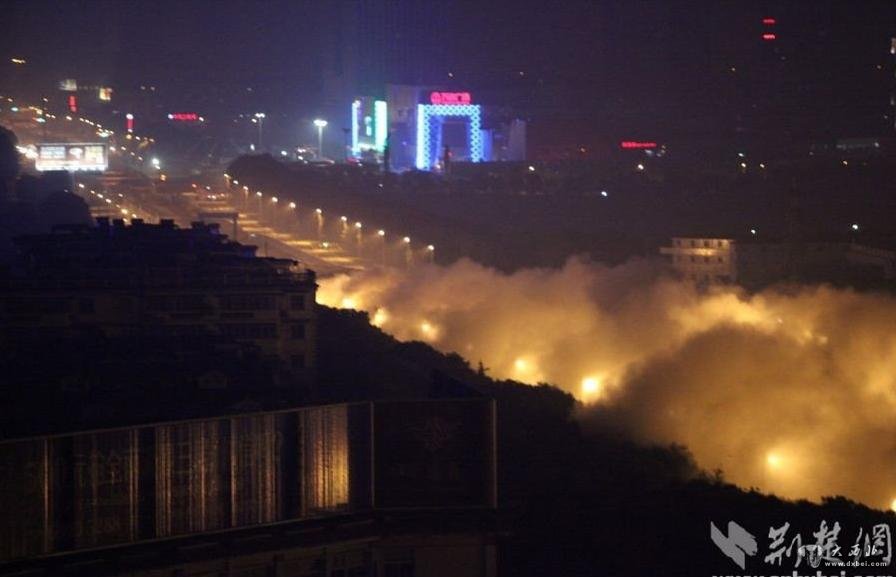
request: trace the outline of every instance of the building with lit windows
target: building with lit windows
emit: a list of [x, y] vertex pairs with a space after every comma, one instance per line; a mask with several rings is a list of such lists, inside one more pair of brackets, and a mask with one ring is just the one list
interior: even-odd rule
[[351, 138], [350, 148], [351, 156], [362, 162], [385, 162], [387, 147], [389, 169], [401, 170], [447, 171], [451, 162], [472, 163], [525, 160], [526, 142], [525, 122], [521, 119], [505, 117], [507, 112], [475, 102], [470, 92], [448, 92], [435, 87], [404, 85], [387, 85], [382, 98], [358, 97], [352, 101], [350, 114]]
[[20, 264], [0, 278], [0, 319], [9, 338], [49, 335], [60, 337], [99, 333], [109, 337], [147, 336], [157, 338], [218, 339], [251, 347], [289, 373], [307, 374], [314, 364], [316, 282], [314, 272], [291, 260], [255, 257], [256, 248], [231, 241], [212, 224], [195, 223], [190, 229], [180, 229], [169, 220], [153, 226], [135, 218], [129, 227], [121, 220], [99, 219], [98, 227], [58, 227], [53, 233], [19, 238]]
[[722, 283], [733, 282], [737, 280], [735, 241], [730, 238], [708, 238], [676, 237], [672, 239], [672, 245], [660, 249], [661, 254], [669, 256], [673, 269], [686, 279], [701, 282]]
[[852, 238], [804, 241], [774, 240], [751, 235], [741, 239], [721, 237], [674, 237], [670, 246], [660, 247], [660, 253], [667, 257], [672, 269], [682, 278], [702, 284], [719, 284], [736, 283], [749, 288], [759, 288], [783, 281], [824, 282], [853, 286], [873, 287], [891, 285], [896, 279], [896, 251], [891, 243], [862, 238]]
[[0, 441], [0, 575], [117, 575], [171, 577], [222, 575], [245, 577], [264, 575], [339, 577], [493, 577], [496, 573], [496, 442], [494, 401], [484, 398], [370, 402], [311, 407]]

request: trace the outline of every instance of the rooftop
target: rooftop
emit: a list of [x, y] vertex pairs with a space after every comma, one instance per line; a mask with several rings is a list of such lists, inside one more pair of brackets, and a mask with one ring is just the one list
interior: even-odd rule
[[206, 287], [284, 286], [296, 283], [311, 284], [315, 282], [315, 273], [294, 260], [257, 257], [255, 246], [239, 244], [220, 232], [217, 224], [193, 223], [190, 228], [179, 228], [171, 220], [163, 220], [156, 226], [135, 218], [129, 227], [121, 220], [97, 219], [97, 227], [75, 226], [56, 227], [52, 233], [19, 237], [15, 241], [21, 258], [1, 283], [9, 288], [33, 286], [48, 289], [99, 287], [116, 288], [147, 286], [158, 287]]

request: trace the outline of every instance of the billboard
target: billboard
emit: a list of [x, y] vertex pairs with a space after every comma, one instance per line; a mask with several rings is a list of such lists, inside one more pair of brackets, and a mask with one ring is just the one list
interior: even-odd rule
[[107, 146], [103, 143], [46, 143], [37, 145], [37, 157], [35, 161], [35, 168], [39, 171], [50, 171], [57, 170], [103, 172], [108, 168], [108, 153]]

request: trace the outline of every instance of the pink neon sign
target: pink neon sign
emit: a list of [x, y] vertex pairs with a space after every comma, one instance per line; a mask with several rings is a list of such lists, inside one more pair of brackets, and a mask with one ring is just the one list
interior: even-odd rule
[[622, 141], [620, 144], [621, 148], [626, 149], [651, 149], [657, 147], [657, 143], [650, 141]]
[[471, 103], [471, 96], [469, 92], [431, 92], [430, 97], [430, 102], [433, 104], [452, 104], [467, 105]]

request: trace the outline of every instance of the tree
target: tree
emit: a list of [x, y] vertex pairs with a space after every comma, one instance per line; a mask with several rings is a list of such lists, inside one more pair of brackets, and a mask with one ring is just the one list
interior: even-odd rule
[[20, 169], [18, 152], [16, 148], [18, 141], [16, 136], [12, 131], [0, 126], [0, 198], [9, 198]]

